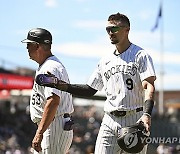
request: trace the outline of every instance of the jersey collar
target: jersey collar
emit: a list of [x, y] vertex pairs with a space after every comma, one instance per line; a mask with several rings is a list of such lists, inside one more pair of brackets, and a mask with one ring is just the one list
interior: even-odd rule
[[116, 48], [115, 51], [112, 53], [116, 56], [118, 56], [125, 52], [126, 52], [129, 50], [131, 50], [131, 49], [133, 45], [131, 42], [130, 46], [123, 52], [121, 53], [119, 53]]

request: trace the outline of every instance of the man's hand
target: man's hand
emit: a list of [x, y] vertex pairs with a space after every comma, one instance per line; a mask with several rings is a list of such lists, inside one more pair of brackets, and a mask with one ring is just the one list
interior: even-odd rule
[[35, 80], [38, 85], [43, 86], [54, 88], [64, 91], [66, 91], [68, 87], [68, 84], [65, 82], [61, 80], [60, 80], [54, 75], [49, 72], [46, 72], [49, 74], [41, 74], [37, 75]]
[[55, 88], [56, 87], [58, 82], [58, 78], [51, 74], [39, 74], [38, 76], [37, 74], [35, 81], [36, 79], [36, 82], [38, 85], [50, 87]]
[[32, 143], [32, 148], [38, 152], [42, 151], [41, 144], [43, 138], [43, 134], [36, 133], [36, 135], [35, 135], [33, 140]]
[[143, 114], [139, 120], [137, 122], [138, 124], [141, 120], [144, 124], [144, 126], [145, 126], [147, 131], [150, 132], [151, 122], [151, 117], [145, 114]]

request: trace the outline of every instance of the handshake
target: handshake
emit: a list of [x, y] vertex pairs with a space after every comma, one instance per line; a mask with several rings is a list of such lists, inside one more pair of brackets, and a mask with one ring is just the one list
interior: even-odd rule
[[68, 83], [64, 82], [65, 81], [60, 80], [54, 75], [48, 72], [48, 74], [41, 74], [37, 75], [35, 80], [38, 85], [43, 86], [54, 88], [64, 91], [66, 91], [68, 87]]

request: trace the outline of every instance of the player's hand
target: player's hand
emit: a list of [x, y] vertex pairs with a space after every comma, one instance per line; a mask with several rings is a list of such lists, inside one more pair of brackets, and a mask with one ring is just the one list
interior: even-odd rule
[[41, 74], [37, 75], [35, 80], [38, 85], [50, 87], [55, 88], [56, 87], [58, 82], [58, 78], [56, 77], [54, 77], [56, 76], [50, 73], [47, 74]]
[[32, 148], [38, 152], [42, 151], [41, 144], [43, 137], [43, 135], [42, 134], [36, 133], [36, 135], [35, 135], [33, 140], [32, 143]]
[[61, 90], [66, 91], [68, 86], [67, 87], [67, 83], [61, 80], [60, 80], [54, 75], [49, 72], [46, 73], [48, 74], [40, 74], [36, 76], [36, 80], [35, 78], [37, 84], [43, 86], [54, 88]]
[[151, 117], [147, 115], [143, 114], [139, 120], [137, 122], [138, 124], [141, 120], [143, 122], [145, 127], [146, 127], [147, 132], [150, 132], [151, 122]]

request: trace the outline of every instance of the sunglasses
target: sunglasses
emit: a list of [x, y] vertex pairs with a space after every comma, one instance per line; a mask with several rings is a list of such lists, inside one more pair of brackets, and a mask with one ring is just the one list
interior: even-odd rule
[[126, 26], [109, 26], [111, 27], [106, 27], [106, 29], [107, 33], [111, 33], [109, 32], [114, 33], [118, 31], [124, 27]]
[[28, 42], [27, 44], [27, 48], [29, 48], [31, 46], [36, 46], [37, 49], [39, 45], [39, 43], [35, 42], [30, 42], [32, 43]]

